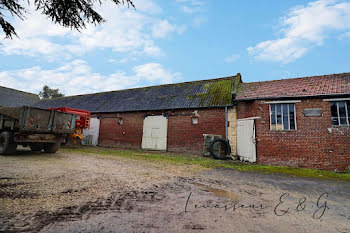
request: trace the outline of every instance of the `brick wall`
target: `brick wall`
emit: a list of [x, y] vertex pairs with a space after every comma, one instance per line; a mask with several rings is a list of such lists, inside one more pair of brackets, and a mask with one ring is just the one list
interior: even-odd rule
[[[296, 103], [296, 120], [297, 130], [293, 131], [270, 131], [270, 127], [269, 104], [265, 104], [264, 101], [255, 101], [239, 103], [237, 107], [237, 115], [238, 119], [249, 117], [261, 117], [256, 122], [257, 150], [257, 160], [259, 164], [281, 165], [297, 167], [302, 167], [343, 171], [346, 167], [350, 165], [350, 127], [336, 127], [332, 126], [331, 121], [330, 102], [323, 102], [323, 99], [303, 99], [300, 103]], [[304, 117], [304, 110], [310, 108], [318, 108], [322, 109], [323, 116], [315, 117]], [[331, 128], [331, 133], [327, 130]]]
[[[173, 152], [181, 152], [197, 154], [201, 154], [203, 149], [203, 134], [218, 134], [225, 137], [225, 112], [224, 108], [219, 108], [217, 109], [187, 110], [183, 110], [159, 112], [140, 112], [122, 113], [118, 114], [114, 113], [108, 114], [97, 114], [101, 121], [99, 137], [99, 145], [113, 147], [139, 149], [142, 143], [143, 125], [144, 115], [160, 115], [164, 113], [168, 115], [168, 121], [167, 150]], [[198, 124], [192, 124], [192, 120], [191, 117], [198, 117]], [[124, 120], [121, 126], [118, 122], [120, 117]]]
[[[124, 148], [136, 149], [140, 148], [142, 136], [143, 120], [143, 113], [138, 113], [130, 114], [129, 112], [124, 114], [107, 114], [95, 115], [100, 118], [100, 124], [99, 137], [98, 141], [101, 146], [115, 147]], [[123, 121], [122, 124], [119, 124], [120, 117]]]

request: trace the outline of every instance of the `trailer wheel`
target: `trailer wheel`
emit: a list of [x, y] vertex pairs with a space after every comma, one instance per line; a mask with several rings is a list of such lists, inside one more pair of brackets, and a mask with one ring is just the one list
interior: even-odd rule
[[47, 153], [56, 153], [57, 151], [60, 147], [60, 143], [45, 143], [43, 147], [44, 151]]
[[0, 133], [0, 154], [3, 155], [10, 154], [14, 154], [16, 151], [17, 145], [14, 141], [13, 137], [13, 133], [11, 132], [5, 132], [7, 131]]
[[36, 152], [40, 152], [43, 148], [43, 144], [41, 143], [34, 143], [30, 144], [31, 151]]
[[69, 140], [68, 141], [68, 137], [69, 136], [65, 137], [63, 143], [62, 141], [61, 145], [66, 145], [67, 144]]

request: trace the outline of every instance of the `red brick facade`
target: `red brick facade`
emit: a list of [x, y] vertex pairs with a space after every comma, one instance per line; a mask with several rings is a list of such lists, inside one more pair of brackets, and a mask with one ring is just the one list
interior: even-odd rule
[[[278, 165], [312, 168], [343, 171], [348, 166], [350, 166], [350, 127], [338, 127], [332, 126], [331, 120], [330, 103], [319, 99], [302, 99], [300, 103], [295, 103], [296, 111], [296, 120], [297, 130], [287, 131], [271, 131], [270, 127], [269, 104], [264, 103], [265, 101], [258, 101], [240, 102], [237, 106], [237, 118], [240, 119], [250, 117], [261, 117], [256, 120], [257, 154], [257, 161], [259, 164]], [[323, 116], [313, 117], [304, 117], [304, 109], [309, 109], [311, 108], [318, 108], [322, 109]]]
[[[225, 137], [225, 112], [224, 108], [216, 108], [211, 109], [201, 109], [197, 111], [193, 110], [183, 110], [156, 112], [133, 112], [116, 114], [116, 113], [97, 114], [101, 121], [100, 125], [99, 140], [99, 145], [106, 146], [124, 148], [132, 148], [137, 149], [141, 148], [143, 129], [143, 120], [146, 115], [160, 115], [164, 114], [168, 115], [167, 151], [197, 154], [201, 154], [203, 147], [203, 134], [218, 134]], [[192, 124], [191, 118], [196, 114], [198, 117], [198, 124]], [[120, 126], [119, 122], [120, 117], [124, 120]]]

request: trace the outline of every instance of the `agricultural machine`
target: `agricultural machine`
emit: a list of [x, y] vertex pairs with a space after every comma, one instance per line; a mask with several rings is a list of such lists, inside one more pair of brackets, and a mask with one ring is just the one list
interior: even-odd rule
[[77, 109], [65, 107], [61, 107], [59, 108], [52, 108], [49, 110], [54, 110], [71, 114], [75, 114], [76, 116], [74, 133], [70, 134], [69, 137], [65, 137], [65, 142], [62, 144], [66, 144], [69, 140], [70, 139], [72, 139], [75, 144], [80, 144], [81, 140], [83, 140], [84, 136], [83, 135], [83, 130], [85, 129], [89, 129], [91, 116], [90, 112], [88, 111]]

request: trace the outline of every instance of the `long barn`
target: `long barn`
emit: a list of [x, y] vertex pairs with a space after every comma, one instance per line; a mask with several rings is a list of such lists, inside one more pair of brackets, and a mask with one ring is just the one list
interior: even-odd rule
[[87, 110], [92, 112], [95, 118], [99, 132], [98, 145], [114, 147], [159, 150], [196, 154], [203, 154], [204, 134], [217, 135], [229, 140], [233, 155], [238, 155], [242, 160], [264, 164], [291, 166], [343, 171], [350, 167], [350, 73], [337, 74], [258, 82], [243, 83], [240, 74], [231, 77], [140, 88], [76, 96], [65, 97], [47, 101], [41, 101], [35, 105], [42, 108], [50, 108], [63, 106]]
[[235, 134], [236, 114], [234, 104], [237, 89], [242, 78], [239, 73], [236, 76], [214, 79], [132, 89], [76, 96], [64, 97], [40, 102], [35, 105], [40, 108], [69, 107], [91, 111], [93, 117], [100, 120], [98, 144], [102, 146], [125, 148], [160, 150], [175, 152], [184, 152], [196, 154], [201, 154], [203, 150], [204, 134], [218, 135], [224, 138], [229, 138], [232, 150], [235, 154], [236, 143]]

